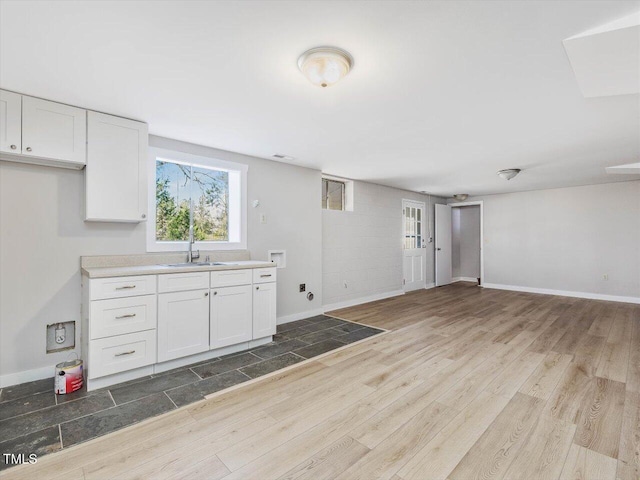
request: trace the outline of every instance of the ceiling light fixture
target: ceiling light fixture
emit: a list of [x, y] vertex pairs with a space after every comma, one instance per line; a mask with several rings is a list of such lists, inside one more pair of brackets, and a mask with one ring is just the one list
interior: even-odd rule
[[469, 195], [467, 194], [454, 194], [453, 197], [454, 199], [459, 201], [463, 201], [467, 199]]
[[353, 67], [354, 61], [352, 56], [345, 50], [335, 47], [324, 46], [310, 49], [302, 54], [298, 60], [298, 67], [311, 83], [324, 88], [334, 84], [346, 76]]
[[509, 180], [513, 178], [518, 175], [521, 171], [521, 169], [504, 169], [497, 172], [497, 174], [502, 178], [506, 180]]

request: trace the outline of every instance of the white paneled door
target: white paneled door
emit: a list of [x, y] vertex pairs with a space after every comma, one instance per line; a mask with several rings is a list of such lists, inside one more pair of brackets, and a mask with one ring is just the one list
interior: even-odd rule
[[403, 200], [403, 230], [404, 234], [403, 239], [403, 285], [404, 291], [410, 291], [425, 287], [426, 253], [426, 244], [424, 235], [425, 229], [425, 204], [421, 202], [417, 202], [408, 200]]
[[446, 205], [435, 204], [435, 282], [436, 286], [446, 285], [452, 283], [452, 226], [451, 207]]

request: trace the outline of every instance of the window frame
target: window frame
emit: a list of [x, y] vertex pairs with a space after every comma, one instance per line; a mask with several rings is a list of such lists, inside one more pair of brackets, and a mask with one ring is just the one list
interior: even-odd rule
[[[148, 165], [148, 215], [146, 229], [146, 242], [147, 252], [184, 252], [188, 250], [188, 241], [156, 241], [156, 160], [164, 160], [170, 162], [228, 171], [239, 172], [240, 176], [239, 201], [239, 227], [240, 240], [236, 242], [210, 241], [196, 241], [193, 246], [194, 249], [206, 251], [225, 250], [247, 250], [247, 187], [248, 165], [229, 161], [172, 150], [150, 147]], [[231, 218], [231, 211], [228, 216]]]
[[327, 182], [327, 189], [328, 187], [328, 182], [338, 183], [342, 185], [341, 192], [341, 209], [334, 209], [328, 207], [329, 199], [328, 190], [327, 192], [326, 203], [321, 207], [325, 210], [338, 211], [346, 211], [346, 195], [347, 185], [346, 181], [340, 179], [323, 176], [322, 179], [322, 196], [324, 197], [324, 193], [325, 182]]

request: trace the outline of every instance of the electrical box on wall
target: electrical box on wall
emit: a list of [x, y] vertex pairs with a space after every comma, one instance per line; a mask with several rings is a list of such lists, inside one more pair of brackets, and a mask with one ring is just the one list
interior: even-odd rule
[[286, 268], [286, 250], [268, 250], [268, 260], [276, 264], [276, 268]]
[[64, 322], [47, 325], [46, 336], [46, 348], [47, 353], [52, 353], [76, 348], [75, 347], [75, 321], [67, 321], [69, 322]]

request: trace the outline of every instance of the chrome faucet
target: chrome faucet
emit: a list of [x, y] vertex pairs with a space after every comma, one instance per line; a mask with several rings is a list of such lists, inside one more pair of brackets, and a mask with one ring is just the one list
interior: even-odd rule
[[193, 245], [195, 242], [193, 229], [193, 225], [189, 225], [189, 245], [187, 261], [188, 263], [192, 263], [194, 259], [195, 260], [196, 260], [200, 258], [199, 250], [196, 250], [194, 254], [193, 249]]

